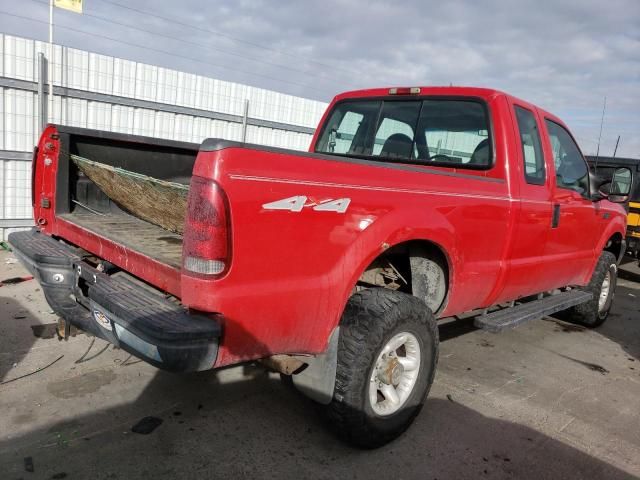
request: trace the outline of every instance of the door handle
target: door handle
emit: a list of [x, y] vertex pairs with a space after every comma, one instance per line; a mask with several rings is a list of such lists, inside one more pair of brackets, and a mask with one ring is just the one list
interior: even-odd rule
[[552, 224], [551, 228], [556, 228], [559, 226], [560, 216], [560, 204], [555, 204], [553, 205]]

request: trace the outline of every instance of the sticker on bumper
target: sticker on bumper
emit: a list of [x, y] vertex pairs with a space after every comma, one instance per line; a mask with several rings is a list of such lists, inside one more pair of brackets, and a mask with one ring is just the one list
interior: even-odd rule
[[93, 316], [96, 322], [103, 328], [109, 331], [112, 331], [112, 326], [111, 322], [107, 316], [105, 314], [98, 310], [93, 310]]

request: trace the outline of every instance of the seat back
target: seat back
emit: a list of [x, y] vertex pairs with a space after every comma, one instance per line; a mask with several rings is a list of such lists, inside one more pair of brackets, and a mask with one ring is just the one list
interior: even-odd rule
[[401, 133], [397, 133], [388, 137], [383, 146], [380, 155], [388, 157], [411, 158], [411, 152], [413, 144], [413, 140], [407, 135]]

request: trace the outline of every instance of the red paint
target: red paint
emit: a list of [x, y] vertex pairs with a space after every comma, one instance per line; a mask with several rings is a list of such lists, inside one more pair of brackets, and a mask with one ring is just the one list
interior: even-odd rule
[[[362, 271], [383, 251], [383, 247], [411, 240], [427, 240], [438, 245], [448, 257], [451, 288], [443, 317], [571, 284], [586, 284], [600, 252], [614, 233], [625, 234], [626, 218], [623, 207], [604, 201], [594, 203], [556, 185], [551, 148], [544, 123], [545, 117], [563, 125], [556, 116], [503, 93], [486, 89], [450, 87], [446, 88], [422, 88], [419, 96], [438, 95], [469, 96], [484, 99], [489, 107], [493, 131], [495, 166], [485, 171], [449, 168], [417, 167], [426, 173], [300, 156], [295, 153], [276, 153], [235, 147], [212, 152], [199, 152], [193, 174], [215, 182], [226, 195], [230, 228], [228, 252], [233, 252], [231, 263], [222, 275], [213, 279], [178, 271], [53, 216], [55, 163], [48, 170], [41, 164], [48, 153], [39, 154], [35, 171], [36, 205], [42, 195], [51, 198], [51, 209], [35, 208], [35, 215], [48, 221], [42, 231], [62, 237], [118, 265], [181, 299], [184, 305], [197, 310], [222, 313], [226, 321], [216, 367], [275, 353], [316, 353], [323, 350]], [[547, 184], [534, 188], [524, 181], [520, 140], [513, 110], [514, 102], [535, 112], [540, 127], [547, 172]], [[295, 196], [308, 197], [300, 212], [262, 209], [263, 204]], [[313, 205], [346, 197], [351, 200], [346, 213], [315, 211]], [[332, 104], [344, 98], [388, 96], [389, 88], [342, 93]], [[561, 203], [560, 228], [551, 230], [552, 204]], [[40, 141], [60, 146], [50, 138], [56, 127], [49, 126]], [[461, 173], [464, 177], [427, 174], [434, 171]], [[605, 211], [611, 214], [607, 221], [601, 217]]]

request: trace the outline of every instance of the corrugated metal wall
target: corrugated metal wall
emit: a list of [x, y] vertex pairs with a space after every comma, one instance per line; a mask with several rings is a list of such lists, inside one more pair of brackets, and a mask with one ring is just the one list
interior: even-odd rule
[[[242, 141], [245, 104], [248, 100], [246, 142], [302, 150], [307, 150], [314, 129], [326, 107], [324, 103], [243, 85], [55, 45], [52, 65], [48, 69], [53, 76], [54, 94], [49, 121], [62, 124], [199, 143], [209, 136]], [[38, 53], [47, 54], [47, 43], [0, 34], [0, 132], [0, 239], [6, 239], [6, 235], [16, 227], [31, 225], [30, 172], [31, 152], [39, 134], [37, 81], [39, 74]]]

